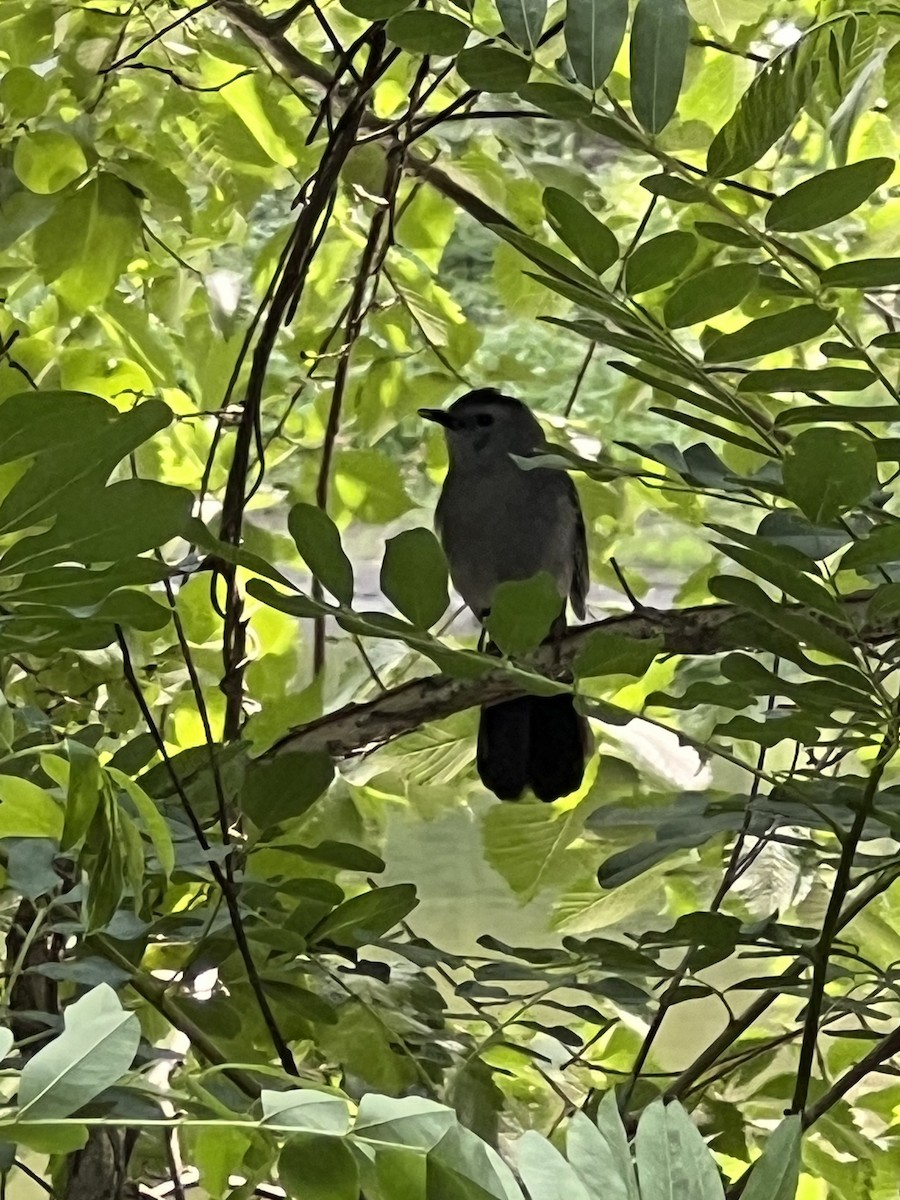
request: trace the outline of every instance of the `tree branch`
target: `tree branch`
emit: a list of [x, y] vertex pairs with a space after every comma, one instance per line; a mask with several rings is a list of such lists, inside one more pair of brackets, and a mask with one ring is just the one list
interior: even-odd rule
[[[502, 669], [474, 678], [456, 678], [438, 674], [404, 683], [367, 702], [348, 705], [290, 732], [266, 752], [268, 757], [287, 752], [325, 750], [335, 758], [350, 757], [369, 747], [386, 743], [431, 721], [443, 719], [467, 709], [524, 694], [522, 683]], [[629, 637], [640, 641], [661, 639], [660, 653], [709, 656], [752, 645], [744, 630], [745, 616], [731, 605], [711, 605], [673, 610], [643, 609], [571, 629], [560, 643], [542, 648], [528, 663], [531, 668], [553, 678], [562, 678], [591, 635], [599, 631]], [[862, 595], [846, 602], [847, 618], [862, 627], [868, 595]], [[869, 626], [865, 631], [866, 640], [877, 640], [890, 634], [890, 628]]]

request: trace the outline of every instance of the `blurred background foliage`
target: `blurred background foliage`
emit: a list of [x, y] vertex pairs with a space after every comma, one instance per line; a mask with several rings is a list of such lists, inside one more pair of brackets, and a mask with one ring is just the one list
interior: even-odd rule
[[[864, 636], [896, 617], [900, 556], [895, 497], [900, 197], [893, 172], [900, 104], [900, 8], [870, 0], [578, 0], [569, 4], [362, 0], [278, 4], [6, 1], [0, 13], [0, 823], [7, 939], [8, 1102], [35, 1049], [62, 1029], [59, 1001], [96, 999], [98, 1029], [125, 1021], [100, 984], [140, 1017], [139, 1053], [44, 1116], [82, 1115], [93, 1130], [159, 1118], [169, 1100], [195, 1120], [174, 1144], [148, 1127], [129, 1146], [134, 1177], [149, 1186], [183, 1166], [211, 1197], [271, 1183], [280, 1146], [265, 1131], [210, 1128], [294, 1083], [441, 1102], [486, 1144], [504, 1149], [525, 1129], [549, 1136], [615, 1086], [632, 1120], [663, 1092], [686, 1103], [727, 1181], [737, 1181], [786, 1110], [807, 1115], [801, 1175], [765, 1195], [873, 1200], [895, 1194], [900, 1162], [890, 1036], [897, 1019], [897, 723], [894, 644]], [[430, 523], [446, 460], [442, 437], [415, 413], [488, 385], [530, 403], [576, 481], [586, 516], [592, 572], [589, 617], [727, 602], [743, 615], [739, 632], [694, 654], [626, 639], [612, 665], [578, 674], [598, 743], [581, 792], [553, 805], [499, 805], [476, 781], [472, 709], [359, 741], [332, 766], [325, 741], [271, 750], [302, 727], [435, 671], [473, 672], [474, 625], [452, 597], [438, 648], [402, 604], [410, 589], [440, 594], [442, 565], [405, 558], [381, 572], [389, 539]], [[64, 1126], [36, 1133], [22, 1113], [4, 1164], [13, 1197], [33, 1194], [13, 1158], [76, 1197]], [[515, 1182], [441, 1184], [410, 1176], [381, 1149], [365, 1196], [514, 1196]], [[279, 1170], [287, 1192], [345, 1127], [312, 1122]], [[355, 1197], [360, 1181], [339, 1152], [317, 1197]], [[335, 523], [309, 524], [312, 504]]]

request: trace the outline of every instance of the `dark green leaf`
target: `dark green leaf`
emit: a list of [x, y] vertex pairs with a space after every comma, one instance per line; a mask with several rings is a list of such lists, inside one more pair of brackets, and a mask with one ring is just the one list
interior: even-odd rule
[[601, 274], [617, 260], [619, 252], [618, 242], [612, 232], [576, 199], [567, 193], [555, 188], [548, 188], [544, 191], [543, 202], [552, 228], [569, 249], [586, 265], [597, 274]]
[[[894, 423], [897, 419], [897, 406], [837, 405], [823, 405], [819, 404], [792, 408], [780, 413], [776, 419], [776, 426], [780, 428], [799, 425], [868, 422]], [[880, 450], [880, 442], [875, 448]]]
[[644, 641], [607, 631], [597, 630], [589, 635], [579, 652], [574, 664], [575, 674], [581, 678], [620, 674], [624, 674], [639, 677], [644, 675], [658, 654], [662, 652], [662, 638], [654, 638]]
[[756, 163], [770, 147], [776, 143], [790, 127], [806, 102], [819, 70], [815, 38], [803, 38], [798, 43], [775, 58], [761, 70], [743, 96], [733, 114], [711, 142], [707, 158], [707, 168], [712, 175], [720, 177], [741, 172]]
[[320, 862], [346, 870], [380, 873], [385, 869], [385, 863], [381, 858], [363, 847], [350, 843], [335, 841], [324, 841], [315, 846], [287, 845], [279, 842], [277, 849], [295, 854], [311, 861]]
[[876, 454], [870, 441], [854, 431], [822, 428], [804, 431], [792, 443], [785, 458], [783, 470], [785, 487], [789, 497], [811, 521], [828, 521], [866, 500], [878, 486]]
[[302, 1133], [288, 1137], [278, 1161], [278, 1177], [288, 1195], [303, 1196], [305, 1200], [357, 1200], [360, 1193], [359, 1169], [352, 1150], [342, 1139], [324, 1134]]
[[310, 753], [293, 751], [281, 754], [270, 760], [251, 762], [246, 772], [240, 797], [240, 809], [262, 830], [302, 815], [326, 790], [334, 777], [334, 768], [330, 757], [324, 752]]
[[505, 655], [520, 655], [535, 649], [547, 635], [553, 622], [563, 610], [563, 600], [553, 579], [547, 572], [542, 572], [530, 579], [504, 582], [499, 585], [493, 594], [490, 612], [486, 624], [491, 638]]
[[709, 583], [711, 593], [718, 598], [753, 613], [798, 641], [820, 650], [844, 662], [856, 665], [856, 657], [850, 643], [819, 619], [783, 605], [772, 599], [756, 583], [747, 579], [729, 576], [716, 576]]
[[326, 939], [341, 945], [354, 947], [366, 944], [374, 938], [379, 938], [405, 918], [417, 905], [416, 888], [411, 884], [397, 884], [363, 893], [344, 902], [319, 922], [308, 934], [309, 943], [315, 943]]
[[439, 620], [449, 604], [447, 563], [439, 542], [429, 530], [418, 528], [402, 532], [387, 542], [380, 577], [381, 590], [402, 614], [418, 628], [427, 629]]
[[[519, 231], [500, 226], [490, 226], [493, 232], [511, 245], [527, 258], [552, 274], [571, 281], [587, 290], [594, 303], [594, 295], [589, 289], [600, 289], [600, 285], [577, 265], [561, 254]], [[603, 299], [602, 294], [598, 298], [602, 303]], [[585, 304], [585, 299], [576, 301]]]
[[69, 738], [66, 743], [69, 762], [69, 775], [64, 828], [60, 842], [60, 849], [64, 851], [71, 849], [84, 836], [94, 817], [100, 798], [101, 770], [99, 760], [94, 751]]
[[746, 263], [734, 263], [710, 267], [683, 281], [666, 300], [664, 308], [664, 318], [669, 328], [679, 328], [691, 325], [708, 319], [737, 306], [754, 287], [757, 279], [757, 270], [754, 265]]
[[819, 348], [820, 352], [829, 359], [866, 361], [866, 352], [861, 348], [836, 341], [824, 341]]
[[894, 169], [894, 160], [886, 158], [874, 158], [824, 172], [796, 186], [773, 201], [766, 217], [766, 228], [783, 232], [798, 232], [817, 228], [848, 214], [861, 205], [873, 192], [890, 178]]
[[710, 343], [705, 352], [706, 361], [712, 363], [738, 362], [767, 354], [799, 344], [822, 334], [832, 325], [836, 312], [832, 309], [822, 309], [815, 305], [806, 305], [756, 319], [735, 332], [721, 335]]
[[341, 0], [342, 7], [357, 16], [369, 21], [387, 20], [411, 6], [412, 0]]
[[721, 223], [697, 221], [694, 225], [695, 232], [706, 239], [720, 244], [743, 248], [757, 249], [758, 243], [749, 235], [739, 228]]
[[852, 539], [852, 534], [844, 530], [812, 525], [798, 513], [786, 510], [779, 510], [766, 516], [757, 529], [757, 535], [781, 547], [796, 550], [815, 560], [821, 560], [833, 554]]
[[872, 258], [840, 263], [823, 271], [819, 279], [823, 286], [842, 288], [874, 288], [900, 286], [900, 258]]
[[538, 45], [546, 16], [547, 8], [547, 0], [497, 0], [497, 9], [506, 32], [514, 43], [529, 53], [533, 52]]
[[658, 236], [639, 245], [627, 260], [625, 279], [626, 288], [629, 294], [637, 294], [659, 286], [677, 277], [683, 272], [694, 257], [698, 246], [697, 240], [692, 234], [682, 231], [673, 231]]
[[631, 100], [634, 113], [641, 125], [651, 133], [658, 133], [664, 128], [675, 112], [681, 87], [690, 30], [690, 17], [684, 0], [638, 0], [633, 20], [630, 45], [631, 79]]
[[564, 34], [567, 51], [576, 79], [593, 92], [600, 88], [612, 70], [624, 37], [628, 15], [628, 0], [567, 0]]
[[641, 180], [641, 187], [655, 196], [661, 196], [680, 203], [698, 203], [707, 201], [707, 195], [700, 187], [674, 174], [664, 172]]
[[864, 539], [857, 541], [846, 550], [841, 560], [841, 569], [853, 569], [860, 570], [900, 561], [900, 524], [892, 523], [874, 528]]
[[455, 55], [464, 47], [469, 31], [468, 27], [456, 18], [446, 14], [421, 9], [415, 11], [398, 13], [387, 22], [386, 31], [389, 38], [404, 50], [413, 54], [445, 57]]
[[300, 554], [315, 577], [341, 604], [351, 605], [353, 596], [353, 568], [343, 549], [338, 529], [326, 512], [313, 504], [299, 503], [292, 507], [288, 515], [288, 527]]
[[816, 580], [775, 557], [745, 546], [736, 546], [714, 543], [715, 547], [726, 554], [749, 571], [773, 584], [788, 595], [835, 620], [842, 621], [843, 609], [834, 597]]
[[492, 44], [484, 43], [462, 50], [456, 58], [456, 71], [465, 83], [471, 88], [492, 93], [503, 92], [514, 92], [527, 83], [531, 68], [529, 61], [520, 55]]
[[[740, 379], [737, 390], [741, 393], [757, 392], [762, 393], [796, 392], [861, 391], [875, 382], [875, 376], [869, 371], [846, 367], [829, 367], [821, 369], [792, 368], [751, 371]], [[822, 408], [823, 417], [827, 417], [828, 409]], [[789, 414], [779, 414], [784, 417]]]
[[572, 86], [567, 87], [554, 83], [535, 82], [521, 85], [517, 90], [520, 97], [525, 101], [552, 115], [567, 118], [580, 118], [589, 117], [591, 113], [591, 105], [589, 100]]

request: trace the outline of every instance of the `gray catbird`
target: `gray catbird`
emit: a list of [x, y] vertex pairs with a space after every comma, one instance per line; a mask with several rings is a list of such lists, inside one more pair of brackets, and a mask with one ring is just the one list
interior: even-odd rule
[[[567, 596], [577, 616], [582, 619], [589, 578], [584, 524], [576, 489], [565, 471], [545, 468], [522, 469], [512, 456], [531, 456], [545, 447], [544, 433], [531, 411], [520, 401], [491, 389], [479, 389], [462, 396], [448, 409], [419, 409], [420, 415], [444, 426], [450, 465], [436, 511], [436, 527], [444, 547], [454, 585], [480, 621], [487, 616], [495, 588], [502, 582], [528, 579], [545, 570], [554, 578], [560, 593], [560, 614], [554, 632], [564, 627]], [[542, 800], [552, 801], [573, 791], [581, 785], [589, 737], [586, 720], [577, 713], [570, 693], [551, 696], [527, 696], [485, 707], [481, 711], [477, 747], [477, 769], [483, 784], [502, 800], [518, 799], [527, 786]]]

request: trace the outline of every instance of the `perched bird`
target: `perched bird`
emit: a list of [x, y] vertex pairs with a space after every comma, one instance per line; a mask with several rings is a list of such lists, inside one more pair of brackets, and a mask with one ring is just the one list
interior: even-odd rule
[[[555, 580], [560, 594], [560, 615], [553, 632], [564, 629], [567, 596], [577, 616], [582, 619], [589, 579], [584, 522], [575, 486], [564, 471], [546, 468], [522, 469], [512, 456], [526, 457], [544, 449], [546, 440], [537, 419], [522, 402], [492, 389], [478, 389], [459, 398], [447, 409], [419, 409], [420, 416], [444, 426], [450, 465], [436, 511], [436, 524], [455, 587], [481, 622], [488, 616], [494, 591], [501, 582], [529, 579], [544, 570]], [[517, 800], [528, 786], [539, 799], [550, 802], [573, 791], [581, 785], [589, 740], [587, 721], [576, 711], [571, 693], [552, 696], [525, 696], [481, 708], [477, 747], [477, 770], [484, 785], [502, 800]]]

